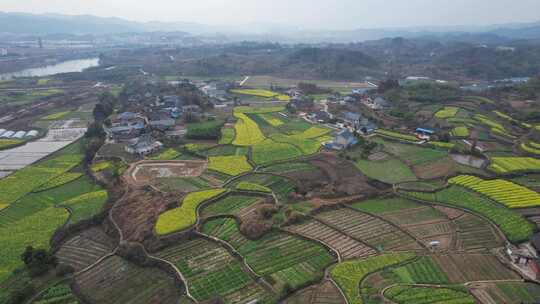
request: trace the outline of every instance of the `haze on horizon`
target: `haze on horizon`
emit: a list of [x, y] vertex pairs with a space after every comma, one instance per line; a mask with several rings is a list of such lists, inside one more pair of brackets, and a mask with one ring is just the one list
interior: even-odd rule
[[540, 0], [420, 0], [333, 0], [199, 0], [195, 1], [161, 0], [138, 2], [131, 0], [57, 0], [53, 1], [33, 0], [1, 0], [0, 11], [32, 13], [38, 14], [49, 13], [76, 15], [88, 14], [104, 17], [117, 17], [137, 21], [190, 22], [213, 25], [237, 26], [242, 24], [259, 23], [281, 24], [306, 29], [344, 29], [396, 27], [479, 25], [529, 22], [540, 21]]

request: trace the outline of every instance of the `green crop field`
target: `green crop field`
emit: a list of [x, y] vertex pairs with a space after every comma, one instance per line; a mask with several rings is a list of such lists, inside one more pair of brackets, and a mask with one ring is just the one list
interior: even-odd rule
[[468, 137], [470, 134], [469, 130], [467, 127], [463, 126], [461, 126], [454, 128], [451, 132], [451, 136], [456, 137]]
[[208, 169], [212, 170], [229, 175], [234, 176], [239, 175], [243, 173], [248, 172], [252, 170], [252, 166], [248, 162], [246, 156], [240, 155], [234, 155], [232, 156], [217, 156], [209, 157]]
[[235, 112], [234, 116], [238, 119], [235, 125], [235, 131], [236, 135], [233, 144], [241, 146], [250, 146], [258, 144], [264, 141], [265, 137], [257, 124], [253, 120], [243, 113]]
[[268, 90], [254, 89], [234, 89], [236, 90], [231, 90], [230, 92], [235, 94], [248, 95], [266, 98], [274, 98], [280, 101], [289, 101], [290, 97], [287, 95], [282, 94], [274, 92]]
[[396, 303], [401, 304], [421, 304], [442, 303], [465, 304], [475, 304], [476, 302], [475, 298], [470, 295], [466, 290], [459, 290], [448, 288], [433, 288], [409, 286], [396, 286], [389, 289], [385, 292], [384, 296]]
[[97, 190], [99, 191], [89, 192], [81, 195], [63, 202], [59, 205], [69, 208], [71, 211], [70, 223], [76, 223], [82, 220], [88, 219], [102, 211], [104, 205], [108, 198], [108, 194], [106, 190]]
[[188, 228], [196, 223], [196, 216], [197, 218], [196, 210], [200, 204], [225, 192], [227, 189], [212, 189], [196, 192], [192, 192], [185, 197], [180, 207], [170, 210], [160, 215], [157, 221], [155, 229], [158, 234], [163, 235], [179, 231]]
[[233, 195], [229, 195], [217, 201], [202, 208], [201, 213], [202, 217], [207, 217], [221, 215], [237, 215], [242, 210], [251, 206], [257, 203], [261, 198], [251, 196]]
[[154, 160], [172, 160], [176, 159], [181, 156], [181, 153], [176, 150], [172, 148], [169, 148], [165, 150], [160, 152], [160, 153], [149, 158], [149, 159]]
[[400, 139], [402, 140], [414, 142], [418, 141], [418, 140], [415, 136], [411, 135], [408, 135], [392, 131], [380, 129], [376, 130], [376, 132], [377, 134], [385, 136], [396, 139]]
[[62, 111], [64, 112], [59, 112], [48, 115], [41, 118], [43, 120], [59, 120], [63, 118], [69, 114], [71, 112], [69, 111]]
[[270, 193], [273, 191], [272, 190], [265, 186], [264, 186], [254, 183], [246, 182], [244, 181], [237, 184], [236, 183], [235, 189], [240, 190], [250, 191], [261, 192]]
[[230, 243], [246, 260], [256, 273], [262, 276], [269, 278], [273, 285], [282, 288], [286, 285], [290, 286], [293, 290], [322, 278], [324, 269], [334, 261], [334, 257], [329, 254], [328, 250], [317, 243], [312, 242], [287, 234], [279, 232], [271, 232], [266, 234], [260, 239], [255, 241], [249, 240], [242, 235], [239, 230], [236, 221], [232, 219], [218, 219], [206, 223], [203, 231]]
[[449, 184], [456, 184], [475, 191], [488, 197], [495, 201], [504, 205], [509, 208], [523, 208], [540, 206], [540, 195], [534, 191], [508, 181], [499, 179], [495, 180], [483, 180], [474, 176], [463, 175], [461, 176], [455, 177], [449, 180]]
[[398, 192], [407, 196], [429, 202], [438, 202], [471, 210], [480, 214], [486, 217], [499, 226], [499, 227], [511, 242], [519, 242], [527, 240], [534, 233], [535, 229], [534, 225], [518, 214], [480, 195], [458, 186], [454, 186], [447, 189], [434, 193], [413, 192], [401, 191]]
[[81, 173], [65, 173], [61, 175], [50, 180], [33, 191], [34, 192], [39, 192], [58, 187], [71, 182], [79, 178], [84, 174]]
[[292, 159], [302, 156], [303, 154], [299, 149], [294, 146], [290, 144], [284, 143], [278, 143], [272, 140], [268, 139], [253, 146], [252, 149], [252, 157], [254, 162], [259, 165], [269, 164], [273, 162]]
[[221, 131], [221, 137], [219, 143], [220, 144], [231, 144], [233, 141], [235, 137], [236, 133], [235, 134], [235, 129], [231, 128], [223, 128]]
[[455, 107], [445, 107], [436, 113], [435, 112], [435, 117], [439, 119], [444, 119], [451, 118], [455, 117], [459, 110], [459, 108]]
[[501, 282], [494, 284], [496, 285], [488, 289], [488, 294], [498, 303], [532, 303], [537, 302], [540, 297], [540, 285], [532, 283], [510, 282]]
[[350, 304], [363, 304], [362, 295], [359, 290], [359, 285], [366, 276], [371, 273], [406, 261], [414, 258], [415, 257], [414, 253], [397, 253], [395, 254], [386, 254], [368, 258], [367, 259], [346, 261], [338, 264], [332, 268], [330, 273], [332, 278], [337, 283], [344, 293], [347, 299]]
[[414, 284], [448, 284], [449, 280], [447, 276], [444, 272], [435, 262], [430, 256], [424, 256], [411, 263], [407, 264], [403, 266], [392, 269], [392, 272], [396, 274], [399, 278], [401, 283]]
[[278, 127], [284, 124], [284, 122], [278, 117], [272, 113], [265, 113], [263, 114], [258, 114], [259, 117], [263, 119], [267, 123], [274, 127]]
[[540, 160], [538, 159], [527, 157], [492, 157], [490, 166], [488, 168], [492, 171], [501, 174], [517, 173], [535, 171], [540, 171]]
[[7, 149], [19, 145], [24, 142], [23, 140], [15, 139], [0, 139], [0, 150]]
[[62, 151], [58, 156], [40, 162], [36, 164], [24, 168], [0, 180], [0, 204], [0, 210], [8, 206], [25, 195], [38, 188], [51, 180], [56, 178], [75, 167], [83, 160], [83, 154], [70, 154], [67, 149], [64, 155]]
[[373, 214], [381, 214], [389, 212], [404, 210], [421, 207], [422, 205], [410, 200], [402, 198], [396, 197], [397, 198], [381, 199], [373, 199], [356, 203], [351, 206], [358, 210], [366, 212]]
[[434, 162], [438, 161], [448, 156], [448, 152], [443, 150], [421, 147], [417, 145], [395, 142], [379, 139], [375, 139], [374, 141], [384, 146], [384, 150], [393, 155], [397, 155], [398, 156], [412, 166], [416, 166]]
[[373, 161], [361, 159], [355, 162], [355, 164], [362, 173], [371, 178], [379, 180], [388, 183], [392, 184], [404, 182], [417, 180], [417, 178], [410, 168], [400, 160], [395, 158], [390, 158], [385, 160], [379, 161]]

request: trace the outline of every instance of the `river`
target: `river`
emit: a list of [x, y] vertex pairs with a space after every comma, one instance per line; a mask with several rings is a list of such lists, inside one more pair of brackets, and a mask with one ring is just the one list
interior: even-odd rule
[[99, 58], [92, 58], [86, 59], [71, 60], [58, 63], [53, 65], [49, 65], [37, 68], [32, 68], [23, 70], [16, 72], [10, 73], [0, 74], [0, 80], [9, 80], [15, 77], [43, 77], [57, 74], [75, 72], [81, 72], [88, 68], [99, 66]]

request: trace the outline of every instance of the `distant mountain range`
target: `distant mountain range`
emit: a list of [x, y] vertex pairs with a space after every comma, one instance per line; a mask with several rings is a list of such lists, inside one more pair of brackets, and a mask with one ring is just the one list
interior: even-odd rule
[[322, 42], [331, 43], [358, 42], [393, 37], [415, 38], [422, 37], [436, 37], [442, 39], [460, 39], [476, 41], [527, 39], [540, 40], [540, 22], [530, 23], [519, 23], [484, 26], [423, 27], [374, 29], [363, 29], [334, 31], [328, 30], [303, 30], [288, 25], [262, 23], [234, 26], [214, 26], [185, 22], [138, 22], [117, 18], [106, 18], [87, 15], [70, 15], [48, 14], [39, 15], [22, 13], [8, 13], [0, 12], [0, 33], [31, 35], [69, 34], [74, 35], [96, 35], [149, 32], [157, 31], [172, 32], [179, 31], [199, 36], [221, 35], [232, 41], [245, 40], [255, 40], [276, 41], [296, 43], [304, 42], [309, 43], [318, 43]]

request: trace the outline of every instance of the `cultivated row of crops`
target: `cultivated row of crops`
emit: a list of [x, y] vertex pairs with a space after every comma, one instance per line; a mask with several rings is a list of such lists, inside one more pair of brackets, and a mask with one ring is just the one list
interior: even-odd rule
[[519, 214], [476, 193], [459, 186], [453, 186], [435, 193], [407, 191], [400, 191], [400, 193], [414, 199], [430, 202], [436, 202], [467, 209], [480, 214], [495, 223], [502, 231], [510, 241], [515, 243], [528, 240], [533, 234], [535, 230], [535, 226]]
[[459, 185], [471, 189], [492, 199], [497, 202], [502, 204], [509, 208], [522, 208], [538, 206], [540, 205], [540, 195], [534, 191], [527, 188], [502, 179], [490, 180], [484, 180], [474, 176], [462, 175], [450, 179], [448, 183]]
[[419, 140], [414, 136], [410, 135], [408, 135], [392, 131], [382, 129], [378, 129], [377, 128], [376, 133], [381, 135], [386, 136], [393, 138], [400, 139], [408, 141], [413, 141], [415, 142]]
[[359, 290], [359, 283], [369, 274], [383, 269], [387, 267], [401, 263], [416, 257], [414, 253], [400, 253], [398, 254], [386, 254], [368, 258], [363, 260], [355, 260], [347, 261], [337, 264], [331, 271], [331, 276], [343, 291], [350, 304], [360, 304], [364, 303], [362, 296]]
[[491, 164], [488, 168], [493, 171], [500, 174], [517, 173], [521, 172], [536, 171], [540, 171], [540, 160], [535, 158], [527, 157], [494, 157], [489, 160], [491, 160]]

